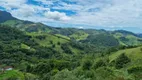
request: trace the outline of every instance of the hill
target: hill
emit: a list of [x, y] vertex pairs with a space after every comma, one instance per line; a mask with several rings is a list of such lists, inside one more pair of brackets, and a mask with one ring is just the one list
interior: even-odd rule
[[[66, 38], [71, 38], [69, 39], [75, 40], [82, 43], [89, 44], [93, 44], [94, 46], [105, 47], [112, 47], [122, 45], [128, 46], [129, 45], [138, 45], [142, 43], [142, 39], [139, 34], [134, 34], [134, 33], [122, 30], [112, 31], [99, 30], [91, 29], [83, 29], [67, 28], [56, 28], [45, 25], [41, 23], [35, 23], [33, 22], [20, 20], [12, 17], [10, 13], [3, 11], [2, 10], [0, 16], [1, 16], [0, 20], [2, 20], [4, 21], [0, 22], [2, 24], [7, 25], [13, 27], [15, 27], [23, 31], [30, 32], [46, 33], [50, 33], [56, 35], [66, 36]], [[3, 20], [4, 18], [5, 20]], [[98, 43], [99, 41], [99, 45]]]
[[4, 22], [8, 20], [16, 20], [16, 18], [12, 17], [13, 16], [9, 13], [5, 11], [0, 11], [0, 23]]
[[[98, 30], [92, 29], [86, 29], [64, 28], [55, 28], [47, 26], [41, 23], [37, 23], [15, 19], [13, 20], [7, 18], [4, 22], [1, 22], [0, 29], [0, 66], [12, 66], [15, 70], [7, 71], [0, 75], [0, 79], [6, 79], [37, 80], [141, 80], [142, 70], [142, 66], [141, 62], [142, 54], [141, 56], [142, 50], [141, 44], [142, 42], [142, 38], [136, 34], [126, 31], [121, 30], [115, 31]], [[12, 17], [9, 13], [9, 18]], [[0, 20], [2, 19], [4, 18], [0, 18]]]
[[[84, 49], [84, 47], [79, 44], [80, 43], [70, 41], [70, 40], [58, 35], [49, 34], [33, 33], [29, 33], [21, 31], [17, 29], [2, 25], [0, 25], [0, 64], [3, 64], [0, 66], [12, 66], [17, 70], [19, 70], [23, 72], [24, 74], [25, 70], [28, 74], [30, 72], [31, 74], [38, 75], [42, 76], [43, 75], [47, 72], [51, 72], [55, 70], [61, 70], [67, 68], [67, 69], [71, 69], [74, 67], [76, 67], [80, 65], [76, 62], [79, 62], [81, 59], [81, 57], [83, 54], [84, 56], [86, 51], [91, 50], [88, 48]], [[42, 65], [49, 66], [44, 71], [44, 72], [40, 69], [44, 69]], [[7, 76], [6, 78], [10, 78], [9, 77], [8, 75], [12, 73], [10, 72], [7, 73], [2, 75]], [[38, 71], [37, 67], [41, 67]], [[32, 69], [28, 68], [31, 67], [32, 67]], [[12, 78], [14, 76], [13, 74]], [[0, 77], [3, 78], [3, 76]], [[40, 76], [36, 77], [38, 78]], [[39, 74], [40, 73], [41, 73], [43, 74]]]

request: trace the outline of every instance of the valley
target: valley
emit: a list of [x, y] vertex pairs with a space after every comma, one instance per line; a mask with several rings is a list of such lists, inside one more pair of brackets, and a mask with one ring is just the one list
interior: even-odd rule
[[87, 29], [65, 28], [60, 28], [48, 26], [41, 23], [36, 23], [28, 21], [20, 20], [13, 17], [10, 13], [1, 11], [0, 12], [5, 15], [0, 16], [0, 67], [11, 66], [15, 69], [8, 71], [3, 72], [5, 73], [0, 74], [0, 80], [141, 80], [142, 78], [142, 38], [140, 34], [136, 34], [128, 31], [120, 30], [111, 31], [92, 29]]

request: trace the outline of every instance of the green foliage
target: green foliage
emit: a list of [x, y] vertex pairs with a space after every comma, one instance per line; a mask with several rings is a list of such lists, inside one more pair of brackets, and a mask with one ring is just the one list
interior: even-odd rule
[[142, 66], [134, 66], [132, 67], [127, 70], [129, 74], [130, 73], [137, 73], [142, 72]]
[[92, 66], [92, 61], [88, 59], [87, 59], [83, 61], [83, 65], [82, 66], [83, 70], [90, 70]]
[[74, 74], [75, 73], [66, 69], [64, 70], [63, 70], [59, 72], [54, 76], [52, 76], [54, 77], [50, 79], [53, 80], [91, 80], [88, 78], [86, 78], [82, 76], [78, 76]]
[[62, 43], [58, 42], [57, 44], [60, 45]]
[[102, 60], [102, 59], [100, 60], [99, 60], [95, 63], [94, 68], [95, 69], [108, 65], [105, 63], [107, 62]]
[[63, 70], [63, 71], [57, 73], [53, 78], [53, 79], [50, 80], [79, 80], [73, 73], [67, 70]]
[[119, 41], [118, 43], [117, 39], [115, 39], [112, 35], [108, 34], [100, 34], [96, 35], [89, 35], [87, 39], [82, 42], [88, 42], [97, 46], [109, 46], [107, 47], [112, 46], [118, 46], [119, 45]]
[[33, 68], [33, 73], [39, 74], [39, 75], [50, 72], [52, 68], [51, 67], [49, 63], [40, 63]]
[[17, 79], [24, 80], [24, 74], [20, 72], [15, 70], [10, 70], [12, 71], [7, 71], [4, 73], [0, 75], [0, 80], [16, 80]]
[[62, 44], [61, 47], [64, 51], [64, 52], [69, 54], [73, 54], [73, 52], [71, 50], [68, 46], [68, 44]]
[[42, 40], [46, 39], [46, 36], [44, 35], [40, 35], [35, 37], [38, 38], [36, 39]]
[[[13, 66], [15, 70], [5, 72], [0, 75], [0, 80], [9, 80], [7, 79], [14, 80], [18, 79], [21, 80], [141, 80], [141, 66], [137, 66], [141, 64], [142, 52], [141, 47], [137, 47], [141, 42], [142, 39], [136, 35], [130, 32], [124, 31], [114, 31], [96, 30], [86, 29], [64, 28], [52, 28], [43, 24], [39, 23], [35, 23], [28, 21], [24, 21], [16, 19], [17, 20], [7, 20], [3, 23], [12, 27], [9, 27], [4, 25], [0, 25], [0, 64], [7, 66]], [[0, 22], [2, 20], [0, 17]], [[10, 28], [15, 27], [17, 28]]]
[[125, 64], [129, 63], [131, 61], [125, 54], [124, 52], [123, 54], [122, 54], [116, 59], [115, 63], [115, 67], [118, 69], [123, 68]]

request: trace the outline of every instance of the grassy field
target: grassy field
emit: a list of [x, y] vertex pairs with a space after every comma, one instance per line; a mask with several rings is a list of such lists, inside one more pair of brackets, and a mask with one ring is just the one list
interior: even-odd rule
[[[137, 40], [140, 39], [141, 41], [141, 39], [133, 35], [124, 35], [121, 33], [115, 33], [114, 36], [117, 40], [118, 38], [118, 40], [121, 45], [137, 45], [141, 44], [141, 42]], [[123, 36], [126, 40], [127, 41], [124, 40], [119, 39], [122, 38]]]
[[[59, 34], [52, 35], [54, 34], [49, 34], [45, 33], [47, 34], [42, 33], [38, 34], [40, 33], [26, 33], [31, 36], [32, 36], [32, 40], [33, 39], [37, 42], [42, 46], [49, 47], [51, 47], [58, 52], [63, 53], [64, 53], [64, 52], [61, 47], [61, 44], [68, 43], [70, 43], [70, 38]], [[82, 51], [73, 47], [69, 45], [68, 44], [69, 49], [74, 53], [77, 55], [77, 54], [82, 52]], [[44, 36], [45, 38], [44, 39], [40, 39], [36, 38], [38, 36]], [[22, 43], [22, 47], [26, 49], [29, 47], [27, 46], [23, 44]]]
[[11, 71], [7, 71], [1, 74], [0, 75], [0, 80], [7, 80], [9, 78], [18, 78], [20, 80], [26, 80], [24, 78], [24, 74], [16, 70], [9, 70]]
[[[36, 41], [42, 46], [52, 46], [52, 44], [57, 44], [59, 41], [62, 45], [62, 43], [66, 43], [70, 41], [67, 40], [62, 38], [59, 38], [62, 36], [58, 37], [51, 34], [35, 34], [31, 33], [33, 34], [29, 34], [33, 36]], [[41, 36], [39, 35], [44, 36], [45, 36], [45, 39], [41, 40], [35, 38], [37, 36]]]
[[142, 47], [139, 47], [135, 48], [128, 49], [122, 50], [120, 50], [116, 52], [112, 53], [113, 54], [109, 56], [110, 62], [116, 59], [120, 54], [124, 53], [133, 61], [139, 60], [142, 59]]
[[89, 34], [86, 33], [82, 31], [80, 31], [75, 33], [71, 35], [70, 36], [70, 37], [76, 39], [77, 41], [86, 39], [87, 38]]

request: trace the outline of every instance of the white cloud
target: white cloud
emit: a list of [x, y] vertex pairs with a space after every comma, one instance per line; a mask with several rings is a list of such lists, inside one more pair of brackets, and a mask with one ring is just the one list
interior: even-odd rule
[[27, 0], [0, 0], [0, 6], [2, 6], [8, 10], [11, 10], [13, 8], [19, 8], [19, 7], [27, 2]]
[[15, 10], [11, 10], [11, 13], [14, 15], [12, 16], [18, 17], [16, 16], [21, 17], [28, 17], [34, 15], [36, 13], [35, 9], [26, 5], [21, 7], [20, 8]]
[[[22, 19], [36, 21], [43, 22], [56, 21], [54, 22], [58, 21], [62, 23], [67, 23], [67, 22], [75, 25], [77, 24], [81, 24], [93, 26], [99, 26], [113, 28], [118, 27], [122, 28], [123, 27], [135, 27], [140, 28], [142, 24], [142, 0], [67, 0], [65, 1], [76, 2], [72, 4], [71, 3], [67, 3], [62, 0], [34, 0], [32, 1], [37, 1], [41, 4], [37, 5], [30, 5], [26, 3], [29, 0], [0, 0], [0, 6], [4, 7], [7, 11], [11, 12], [14, 16], [19, 18]], [[60, 12], [57, 10], [69, 10], [75, 12], [76, 14], [69, 16], [64, 12]], [[56, 10], [58, 11], [52, 11], [50, 10], [51, 8]], [[12, 8], [18, 8], [13, 10], [12, 9]], [[85, 28], [89, 26], [83, 26]], [[44, 4], [45, 6], [41, 5]], [[56, 5], [55, 3], [56, 1]]]
[[[49, 10], [51, 9], [43, 6], [31, 4], [26, 4], [27, 0], [0, 0], [0, 6], [4, 7], [7, 11], [11, 12], [13, 16], [18, 18], [21, 19], [28, 20], [37, 21], [37, 20], [37, 16], [39, 20], [38, 20], [39, 22], [44, 20], [45, 21], [50, 21], [51, 18], [51, 20], [62, 21], [66, 21], [72, 19], [66, 15], [66, 14], [62, 12], [63, 13], [56, 11], [52, 12]], [[44, 0], [41, 2], [45, 2], [46, 4], [48, 3], [49, 5], [51, 1], [48, 1]], [[37, 1], [39, 0], [35, 0]], [[36, 19], [34, 19], [35, 17]]]
[[[74, 15], [73, 18], [75, 20], [71, 22], [74, 23], [79, 23], [88, 24], [96, 26], [111, 27], [111, 26], [118, 27], [141, 27], [142, 23], [141, 24], [142, 20], [142, 1], [140, 0], [126, 0], [128, 1], [121, 0], [117, 1], [119, 0], [108, 0], [108, 2], [103, 2], [99, 4], [95, 4], [95, 3], [96, 0], [93, 1], [93, 0], [86, 0], [88, 1], [92, 1], [91, 3], [87, 3], [86, 1], [82, 1], [82, 2], [78, 0], [80, 6], [84, 7], [83, 11], [82, 9], [81, 11], [81, 7], [79, 11], [77, 11], [77, 15]], [[89, 12], [88, 10], [92, 8], [99, 8], [99, 11], [95, 11]], [[104, 1], [102, 0], [98, 0], [96, 1]], [[96, 3], [100, 3], [98, 2], [96, 2]]]
[[55, 11], [54, 12], [48, 11], [47, 13], [46, 11], [44, 15], [48, 18], [50, 19], [57, 20], [66, 21], [72, 19], [69, 17], [65, 15], [67, 14], [63, 13], [62, 13]]

